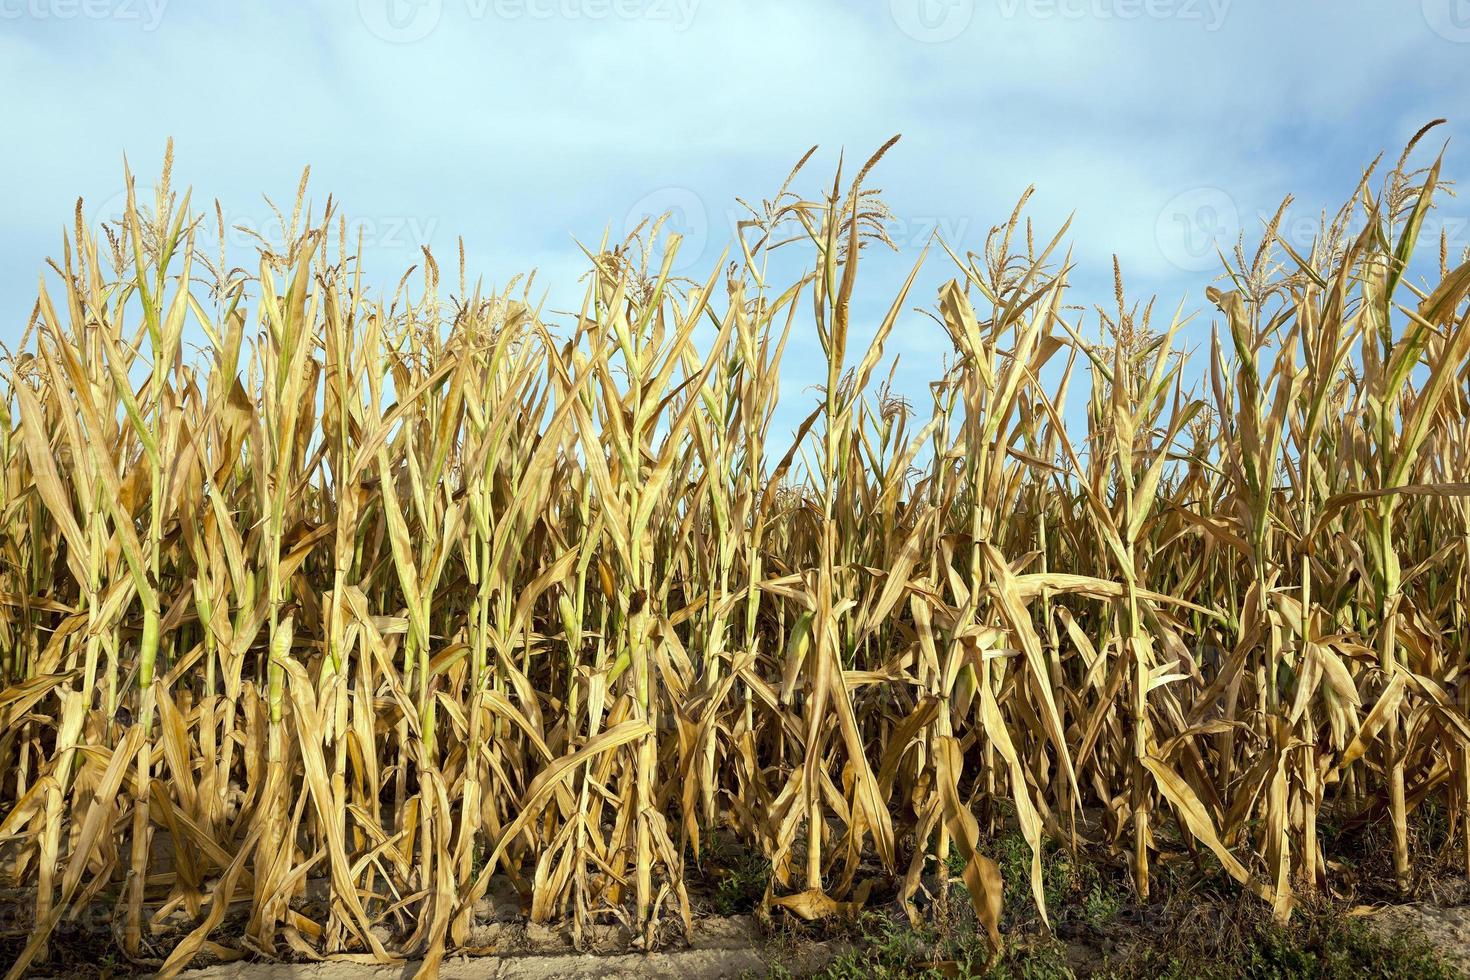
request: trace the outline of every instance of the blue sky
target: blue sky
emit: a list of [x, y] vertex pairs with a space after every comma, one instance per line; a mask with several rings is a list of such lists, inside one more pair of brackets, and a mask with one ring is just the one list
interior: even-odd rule
[[[1029, 183], [1038, 187], [1029, 212], [1047, 234], [1074, 211], [1075, 303], [1111, 302], [1111, 254], [1119, 253], [1131, 292], [1201, 310], [1213, 270], [1211, 238], [1253, 233], [1288, 191], [1306, 220], [1348, 195], [1362, 166], [1383, 149], [1392, 157], [1427, 119], [1449, 116], [1447, 177], [1470, 170], [1470, 0], [875, 0], [394, 0], [219, 4], [178, 0], [0, 0], [3, 234], [0, 238], [0, 342], [14, 344], [30, 311], [44, 257], [56, 254], [78, 195], [93, 213], [116, 206], [124, 153], [144, 184], [156, 176], [167, 137], [176, 139], [176, 181], [193, 187], [197, 204], [218, 198], [229, 220], [263, 228], [270, 216], [261, 193], [288, 204], [303, 166], [311, 164], [314, 202], [332, 192], [367, 234], [366, 272], [389, 288], [426, 242], [449, 267], [456, 237], [464, 235], [470, 267], [494, 284], [535, 267], [556, 296], [572, 296], [584, 262], [572, 239], [596, 241], [605, 225], [618, 233], [647, 209], [679, 208], [693, 268], [705, 271], [729, 238], [735, 197], [769, 197], [810, 144], [822, 145], [799, 186], [814, 193], [828, 182], [840, 151], [860, 160], [895, 132], [904, 136], [874, 177], [896, 215], [899, 255], [872, 257], [860, 307], [870, 318], [886, 304], [933, 227], [962, 247], [977, 248]], [[890, 350], [903, 355], [902, 384], [918, 396], [948, 347], [937, 326], [915, 315], [898, 331]], [[794, 338], [786, 372], [788, 394], [817, 378], [814, 331]], [[1470, 200], [1448, 200], [1439, 218], [1455, 246], [1470, 247]], [[913, 302], [926, 305], [949, 270], [933, 251]], [[1207, 310], [1192, 339], [1207, 337]]]

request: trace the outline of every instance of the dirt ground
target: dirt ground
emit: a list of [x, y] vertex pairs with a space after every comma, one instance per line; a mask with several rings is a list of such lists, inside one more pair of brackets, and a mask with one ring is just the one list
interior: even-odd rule
[[[472, 942], [498, 950], [491, 954], [445, 958], [440, 970], [442, 980], [560, 980], [564, 978], [597, 978], [601, 980], [648, 980], [691, 977], [729, 978], [765, 975], [776, 962], [798, 974], [818, 970], [841, 951], [837, 944], [811, 942], [798, 949], [773, 944], [761, 937], [753, 919], [743, 916], [697, 920], [689, 947], [648, 953], [598, 951], [627, 948], [627, 933], [619, 928], [607, 929], [583, 939], [588, 952], [576, 952], [567, 934], [517, 925], [494, 925], [477, 929]], [[185, 971], [187, 980], [395, 980], [412, 977], [420, 965], [415, 962], [386, 967], [351, 963], [279, 964], [241, 962]]]
[[1388, 932], [1410, 929], [1420, 930], [1436, 949], [1462, 969], [1470, 971], [1470, 906], [1441, 907], [1429, 904], [1411, 904], [1391, 907], [1375, 915], [1371, 921], [1376, 926]]
[[[560, 978], [605, 978], [609, 980], [656, 978], [764, 976], [769, 965], [757, 949], [737, 950], [697, 950], [608, 956], [596, 954], [488, 956], [445, 960], [439, 976], [445, 980], [556, 980]], [[229, 964], [185, 973], [185, 977], [218, 980], [390, 980], [413, 977], [419, 964], [413, 962], [401, 966], [377, 967], [338, 963], [298, 964]]]
[[[629, 930], [617, 925], [593, 926], [576, 942], [568, 929], [526, 924], [513, 893], [494, 891], [479, 906], [465, 952], [444, 959], [439, 973], [446, 980], [551, 980], [577, 978], [652, 980], [680, 977], [765, 977], [777, 966], [798, 977], [818, 972], [841, 958], [853, 969], [851, 954], [866, 956], [871, 943], [882, 941], [883, 930], [868, 923], [863, 932], [762, 928], [753, 915], [718, 915], [696, 918], [688, 945], [668, 934], [653, 953], [640, 952]], [[1365, 924], [1385, 937], [1409, 931], [1420, 934], [1451, 963], [1470, 976], [1470, 887], [1425, 889], [1425, 901], [1408, 904], [1359, 905], [1350, 917], [1366, 914]], [[1128, 952], [1131, 943], [1167, 945], [1168, 935], [1179, 924], [1166, 918], [1157, 922], [1119, 914], [1108, 916], [1105, 929], [1078, 929], [1075, 923], [1058, 922], [1060, 961], [1038, 965], [1038, 976], [1057, 976], [1057, 965], [1083, 978]], [[421, 965], [415, 961], [385, 966], [342, 961], [276, 963], [254, 960], [201, 966], [182, 975], [189, 980], [398, 980], [413, 977]], [[65, 976], [79, 970], [93, 977], [147, 975], [147, 966], [117, 963], [118, 971], [109, 968], [104, 945], [83, 943], [67, 952], [68, 938], [57, 937], [49, 976]], [[97, 934], [106, 936], [109, 922], [98, 920]], [[906, 924], [895, 914], [895, 927], [906, 934]]]
[[[571, 980], [649, 980], [690, 977], [711, 978], [763, 977], [777, 964], [798, 976], [821, 969], [848, 948], [844, 943], [810, 942], [797, 947], [764, 939], [750, 917], [736, 916], [698, 921], [690, 947], [647, 953], [609, 951], [627, 948], [627, 934], [612, 928], [586, 939], [590, 952], [573, 950], [570, 937], [550, 930], [529, 931], [523, 926], [490, 926], [475, 937], [498, 952], [446, 958], [439, 974], [445, 980]], [[407, 980], [418, 970], [417, 961], [393, 966], [373, 966], [350, 963], [278, 964], [242, 962], [212, 966], [185, 972], [187, 980]], [[1410, 929], [1421, 931], [1439, 951], [1461, 968], [1470, 971], [1470, 906], [1444, 907], [1427, 904], [1391, 906], [1372, 915], [1369, 922], [1387, 935]], [[1079, 955], [1084, 951], [1069, 948], [1071, 967], [1086, 976], [1091, 957]]]

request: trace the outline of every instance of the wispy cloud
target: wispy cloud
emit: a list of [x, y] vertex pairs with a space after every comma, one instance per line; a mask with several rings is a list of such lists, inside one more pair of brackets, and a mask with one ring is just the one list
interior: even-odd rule
[[[471, 265], [493, 283], [538, 266], [542, 282], [572, 285], [583, 261], [574, 243], [624, 231], [648, 210], [675, 209], [692, 267], [707, 268], [730, 238], [738, 197], [769, 196], [809, 144], [824, 145], [804, 188], [816, 193], [845, 148], [850, 165], [897, 131], [905, 137], [876, 174], [896, 215], [900, 255], [874, 258], [865, 310], [881, 307], [934, 228], [963, 248], [976, 248], [1029, 184], [1039, 187], [1030, 210], [1045, 235], [1071, 217], [1080, 300], [1111, 297], [1111, 256], [1117, 252], [1132, 286], [1200, 304], [1215, 244], [1254, 234], [1285, 193], [1295, 193], [1304, 236], [1316, 212], [1348, 195], [1362, 165], [1383, 148], [1393, 152], [1429, 117], [1451, 115], [1453, 134], [1467, 133], [1461, 100], [1470, 79], [1470, 6], [1463, 0], [1336, 0], [1261, 5], [1240, 0], [889, 0], [871, 5], [780, 0], [373, 0], [223, 7], [150, 0], [0, 0], [0, 85], [25, 96], [5, 100], [6, 235], [0, 241], [0, 341], [13, 342], [25, 323], [44, 256], [54, 254], [78, 194], [95, 214], [117, 204], [124, 153], [144, 180], [156, 172], [166, 138], [177, 139], [177, 179], [220, 201], [229, 221], [269, 233], [270, 213], [260, 192], [288, 201], [304, 164], [312, 164], [315, 202], [333, 191], [370, 245], [368, 269], [389, 288], [425, 244], [447, 253], [463, 235]], [[892, 344], [927, 377], [942, 346], [919, 320]], [[1453, 200], [1442, 218], [1447, 234], [1470, 238], [1467, 228]], [[918, 304], [946, 274], [942, 256], [932, 256]]]

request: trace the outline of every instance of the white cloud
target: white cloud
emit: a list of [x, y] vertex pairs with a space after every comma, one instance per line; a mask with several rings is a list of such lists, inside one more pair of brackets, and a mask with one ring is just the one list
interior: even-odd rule
[[[260, 218], [261, 191], [286, 204], [305, 163], [318, 207], [329, 190], [375, 234], [369, 267], [390, 289], [421, 239], [438, 249], [444, 267], [464, 235], [474, 274], [502, 283], [535, 265], [571, 297], [582, 261], [571, 236], [594, 242], [606, 225], [620, 232], [630, 211], [649, 198], [703, 207], [706, 263], [727, 239], [736, 195], [757, 200], [774, 192], [792, 164], [813, 142], [822, 144], [802, 187], [818, 193], [844, 146], [849, 174], [868, 153], [896, 131], [906, 135], [873, 177], [918, 245], [936, 223], [963, 247], [977, 248], [1029, 183], [1038, 187], [1030, 212], [1048, 236], [1075, 210], [1076, 301], [1111, 300], [1110, 255], [1118, 253], [1132, 287], [1160, 290], [1169, 309], [1186, 289], [1197, 305], [1208, 275], [1180, 267], [1179, 242], [1203, 229], [1257, 228], [1257, 215], [1293, 191], [1307, 212], [1333, 204], [1350, 192], [1358, 171], [1381, 148], [1393, 153], [1420, 124], [1435, 114], [1461, 111], [1470, 47], [1436, 32], [1416, 3], [1316, 0], [1291, 4], [1246, 3], [1244, 0], [886, 0], [865, 6], [826, 0], [357, 0], [222, 8], [169, 3], [154, 31], [118, 20], [0, 20], [0, 85], [31, 94], [0, 107], [13, 151], [1, 158], [8, 232], [0, 244], [0, 341], [13, 341], [24, 325], [42, 258], [56, 252], [76, 194], [103, 201], [119, 190], [125, 151], [142, 177], [154, 175], [166, 137], [177, 137], [177, 181], [194, 185], [198, 202], [220, 196], [228, 213]], [[916, 249], [891, 258], [873, 257], [863, 312], [884, 308]], [[904, 374], [922, 378], [944, 345], [917, 319], [891, 348], [908, 355]], [[937, 252], [910, 304], [927, 304], [947, 271]], [[813, 340], [792, 340], [796, 362], [810, 359]]]

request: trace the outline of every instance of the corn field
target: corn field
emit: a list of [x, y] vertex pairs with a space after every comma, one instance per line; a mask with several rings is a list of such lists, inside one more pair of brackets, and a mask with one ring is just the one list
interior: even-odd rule
[[[977, 919], [999, 949], [1003, 883], [991, 844], [1004, 826], [1024, 834], [1039, 908], [1043, 843], [1111, 853], [1143, 900], [1162, 855], [1186, 852], [1284, 917], [1335, 874], [1321, 820], [1383, 824], [1405, 881], [1416, 812], [1431, 803], [1452, 818], [1444, 858], [1470, 868], [1470, 302], [1470, 261], [1419, 235], [1446, 183], [1409, 148], [1392, 171], [1374, 166], [1309, 248], [1291, 246], [1274, 220], [1222, 260], [1208, 313], [1167, 316], [1118, 292], [1108, 308], [1071, 306], [1066, 228], [1038, 235], [1021, 205], [976, 254], [935, 241], [918, 261], [950, 270], [932, 303], [910, 295], [919, 267], [894, 289], [881, 321], [853, 322], [859, 259], [888, 242], [870, 168], [807, 197], [790, 189], [755, 209], [704, 280], [671, 275], [678, 242], [655, 225], [591, 249], [579, 315], [550, 316], [525, 279], [486, 293], [463, 266], [449, 282], [430, 253], [389, 292], [367, 286], [336, 205], [281, 214], [284, 245], [260, 244], [257, 269], [232, 268], [201, 245], [223, 218], [162, 181], [100, 232], [77, 215], [0, 382], [0, 871], [34, 906], [34, 929], [11, 977], [43, 959], [62, 918], [105, 906], [121, 948], [172, 975], [200, 957], [422, 959], [426, 976], [466, 939], [491, 885], [512, 886], [531, 922], [624, 922], [650, 945], [690, 927], [690, 884], [717, 834], [735, 838], [770, 865], [764, 908], [815, 920], [886, 900], [922, 917], [957, 853]], [[884, 346], [914, 306], [954, 345], [919, 404], [893, 393]], [[820, 342], [825, 383], [780, 401], [782, 351], [797, 334]], [[816, 258], [787, 282], [767, 278], [790, 228]], [[783, 405], [800, 406], [794, 433], [772, 429]], [[1181, 329], [1211, 337], [1186, 354]]]

